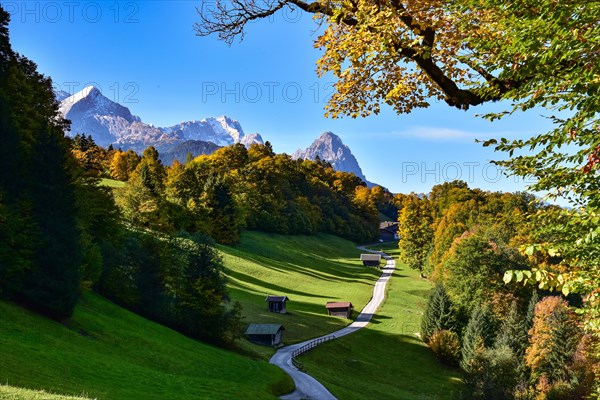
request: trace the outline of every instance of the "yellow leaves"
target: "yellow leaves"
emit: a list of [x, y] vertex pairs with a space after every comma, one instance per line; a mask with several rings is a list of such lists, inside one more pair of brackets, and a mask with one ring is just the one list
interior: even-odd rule
[[[317, 73], [321, 76], [331, 73], [340, 80], [335, 84], [336, 92], [330, 99], [326, 107], [326, 115], [334, 118], [343, 115], [360, 117], [379, 112], [382, 102], [391, 106], [399, 113], [408, 113], [416, 108], [427, 107], [429, 96], [444, 100], [444, 95], [429, 73], [414, 64], [411, 57], [431, 58], [434, 64], [442, 67], [444, 74], [458, 84], [469, 83], [475, 74], [470, 74], [469, 69], [459, 62], [459, 53], [468, 33], [456, 28], [453, 23], [462, 16], [448, 14], [445, 1], [428, 0], [406, 3], [396, 2], [388, 3], [370, 0], [336, 2], [328, 5], [335, 8], [335, 14], [358, 21], [354, 26], [335, 22], [330, 19], [324, 32], [315, 42], [315, 47], [322, 49], [324, 53], [317, 63]], [[434, 45], [425, 44], [425, 35], [430, 41], [435, 33]]]
[[530, 285], [537, 285], [542, 290], [546, 290], [562, 292], [566, 297], [571, 291], [572, 283], [574, 279], [572, 273], [559, 273], [540, 268], [534, 268], [531, 270], [510, 270], [506, 271], [503, 277], [504, 284], [515, 283], [521, 283], [525, 286]]

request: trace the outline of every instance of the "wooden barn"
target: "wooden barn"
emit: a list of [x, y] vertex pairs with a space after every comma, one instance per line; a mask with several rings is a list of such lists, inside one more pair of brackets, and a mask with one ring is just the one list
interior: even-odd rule
[[399, 240], [398, 229], [398, 222], [389, 221], [385, 221], [380, 223], [380, 242], [386, 242]]
[[375, 253], [371, 253], [369, 254], [362, 254], [360, 255], [360, 259], [363, 263], [364, 266], [379, 266], [380, 264], [381, 258], [381, 254]]
[[250, 341], [256, 344], [273, 346], [280, 344], [282, 339], [283, 333], [286, 329], [280, 324], [250, 324], [247, 328], [245, 334]]
[[353, 310], [353, 306], [351, 302], [327, 302], [326, 306], [327, 312], [328, 310], [328, 315], [333, 316], [350, 319]]
[[290, 299], [286, 296], [277, 296], [269, 295], [265, 300], [268, 304], [268, 310], [271, 312], [284, 314], [287, 313], [286, 306], [286, 302]]

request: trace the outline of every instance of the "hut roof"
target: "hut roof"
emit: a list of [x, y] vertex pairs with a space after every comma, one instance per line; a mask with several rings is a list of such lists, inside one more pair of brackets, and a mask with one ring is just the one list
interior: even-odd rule
[[375, 253], [373, 254], [361, 254], [360, 256], [360, 260], [363, 261], [380, 261], [381, 259], [381, 254], [377, 254]]
[[348, 308], [353, 307], [352, 303], [350, 302], [327, 302], [326, 307], [327, 309], [334, 308]]
[[395, 228], [397, 230], [399, 224], [398, 222], [390, 221], [385, 221], [380, 223], [380, 229], [387, 229], [391, 228], [393, 229]]
[[280, 330], [286, 330], [281, 324], [250, 324], [247, 328], [245, 335], [271, 335], [276, 334]]
[[278, 296], [268, 295], [265, 301], [274, 302], [280, 302], [287, 301], [290, 299], [286, 296]]

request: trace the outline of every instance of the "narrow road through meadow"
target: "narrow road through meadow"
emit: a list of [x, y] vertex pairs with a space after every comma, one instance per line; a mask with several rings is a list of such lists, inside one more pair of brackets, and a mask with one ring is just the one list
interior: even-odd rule
[[[296, 368], [292, 363], [292, 353], [296, 350], [321, 339], [330, 336], [334, 336], [337, 338], [350, 334], [364, 327], [369, 323], [377, 309], [383, 301], [385, 296], [385, 288], [395, 268], [395, 262], [392, 257], [384, 253], [381, 253], [386, 262], [382, 274], [375, 284], [372, 298], [363, 309], [354, 322], [346, 327], [327, 335], [315, 338], [296, 344], [284, 347], [278, 350], [270, 359], [270, 363], [282, 368], [293, 379], [296, 386], [295, 391], [279, 398], [286, 400], [300, 400], [304, 399], [319, 400], [336, 400], [336, 397], [331, 394], [323, 385], [314, 378]], [[365, 252], [380, 253], [379, 251], [368, 250], [363, 245], [357, 248]]]

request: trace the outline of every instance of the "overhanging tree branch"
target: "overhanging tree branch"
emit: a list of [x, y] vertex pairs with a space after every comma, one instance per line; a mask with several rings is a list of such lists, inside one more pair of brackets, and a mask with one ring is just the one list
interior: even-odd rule
[[[198, 36], [205, 36], [216, 33], [220, 39], [229, 44], [238, 36], [243, 39], [245, 26], [248, 22], [269, 17], [285, 6], [295, 6], [307, 13], [335, 17], [333, 23], [354, 27], [364, 23], [369, 31], [376, 33], [378, 28], [358, 19], [355, 6], [343, 10], [334, 8], [330, 2], [322, 1], [306, 2], [302, 0], [231, 0], [226, 3], [221, 1], [203, 3], [202, 9], [197, 9], [202, 22], [194, 24]], [[386, 6], [392, 8], [399, 17], [400, 21], [416, 36], [421, 37], [420, 43], [407, 44], [398, 38], [394, 42], [394, 50], [406, 60], [414, 62], [435, 84], [445, 96], [445, 101], [453, 107], [464, 109], [490, 101], [499, 100], [503, 94], [515, 87], [515, 82], [500, 80], [481, 68], [471, 68], [485, 78], [487, 84], [491, 90], [478, 91], [461, 88], [437, 63], [433, 55], [436, 37], [436, 32], [433, 26], [422, 27], [422, 21], [418, 21], [407, 9], [400, 0], [391, 0]]]

